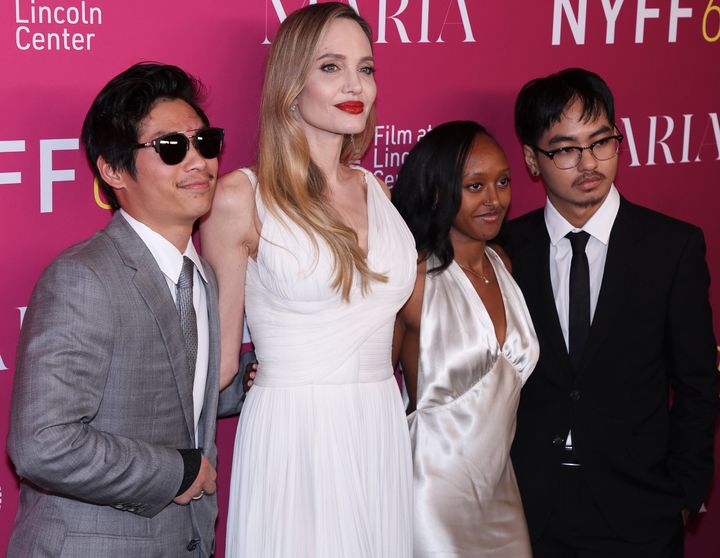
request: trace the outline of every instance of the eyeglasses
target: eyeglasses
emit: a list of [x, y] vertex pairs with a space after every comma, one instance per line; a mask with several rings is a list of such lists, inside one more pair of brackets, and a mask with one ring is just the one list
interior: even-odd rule
[[[208, 127], [195, 130], [188, 130], [166, 134], [146, 143], [137, 143], [133, 149], [152, 147], [159, 155], [162, 161], [168, 165], [177, 165], [183, 161], [189, 149], [191, 140], [196, 150], [206, 159], [212, 159], [217, 157], [221, 150], [225, 131], [221, 128]], [[185, 135], [189, 132], [195, 132], [194, 135]]]
[[619, 150], [620, 145], [624, 138], [621, 134], [606, 137], [592, 143], [588, 146], [570, 146], [548, 151], [542, 149], [536, 146], [534, 148], [552, 160], [556, 167], [561, 170], [566, 170], [574, 168], [580, 163], [582, 156], [584, 150], [589, 150], [595, 159], [599, 161], [604, 161], [609, 160], [616, 156]]

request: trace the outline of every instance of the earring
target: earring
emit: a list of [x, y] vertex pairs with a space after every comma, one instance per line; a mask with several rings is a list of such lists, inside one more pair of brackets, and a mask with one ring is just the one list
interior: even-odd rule
[[290, 109], [289, 109], [292, 116], [296, 118], [297, 118], [297, 104], [295, 103], [291, 105]]

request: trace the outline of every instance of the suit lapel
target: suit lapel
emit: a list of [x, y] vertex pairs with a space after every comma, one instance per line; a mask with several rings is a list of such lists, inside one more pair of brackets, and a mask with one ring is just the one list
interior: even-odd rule
[[[544, 339], [543, 348], [551, 348], [554, 358], [555, 365], [545, 366], [549, 370], [560, 370], [565, 379], [571, 379], [573, 374], [555, 303], [550, 276], [549, 257], [550, 240], [546, 228], [542, 211], [538, 211], [537, 218], [531, 228], [530, 233], [524, 240], [524, 245], [521, 249], [524, 253], [523, 259], [526, 263], [525, 276], [523, 283], [523, 292], [530, 310], [536, 331], [540, 332], [540, 337]], [[543, 358], [548, 359], [551, 355], [545, 354]]]
[[[206, 300], [208, 315], [209, 341], [209, 348], [207, 378], [204, 399], [203, 409], [199, 431], [199, 437], [198, 444], [207, 448], [207, 440], [215, 440], [216, 414], [219, 394], [218, 379], [219, 367], [219, 356], [220, 352], [219, 343], [220, 336], [219, 327], [218, 295], [217, 284], [211, 267], [206, 261], [202, 260], [203, 265], [208, 282], [205, 286]], [[208, 413], [209, 408], [212, 412]]]
[[195, 443], [192, 375], [188, 369], [183, 336], [176, 308], [165, 279], [154, 258], [142, 240], [118, 212], [104, 231], [113, 241], [125, 264], [136, 271], [132, 281], [155, 318], [166, 349], [176, 383], [179, 397], [191, 440]]
[[629, 283], [635, 275], [633, 268], [637, 261], [637, 252], [636, 245], [643, 235], [642, 227], [635, 218], [634, 207], [622, 197], [620, 207], [611, 231], [602, 282], [594, 315], [586, 350], [582, 360], [580, 375], [585, 371], [588, 362], [592, 362], [594, 355], [601, 348], [606, 337], [613, 330], [613, 324], [617, 323], [618, 315], [626, 306], [625, 302], [633, 291]]

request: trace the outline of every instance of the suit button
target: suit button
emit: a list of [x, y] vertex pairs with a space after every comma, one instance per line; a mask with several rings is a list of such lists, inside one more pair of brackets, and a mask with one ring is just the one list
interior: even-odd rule
[[576, 402], [579, 401], [580, 397], [580, 392], [577, 390], [573, 390], [569, 395], [571, 400]]
[[565, 440], [563, 437], [559, 436], [555, 436], [552, 441], [553, 446], [558, 447], [562, 446], [565, 444]]
[[199, 545], [200, 541], [199, 539], [191, 539], [187, 545], [186, 549], [189, 551], [194, 551], [197, 547]]

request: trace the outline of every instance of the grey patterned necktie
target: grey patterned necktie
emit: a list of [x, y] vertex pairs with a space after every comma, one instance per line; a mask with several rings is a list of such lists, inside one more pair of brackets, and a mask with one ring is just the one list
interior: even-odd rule
[[186, 355], [189, 369], [192, 377], [194, 377], [198, 342], [196, 313], [193, 304], [193, 286], [194, 264], [188, 257], [184, 257], [182, 270], [177, 284], [176, 295], [176, 303], [185, 342]]

